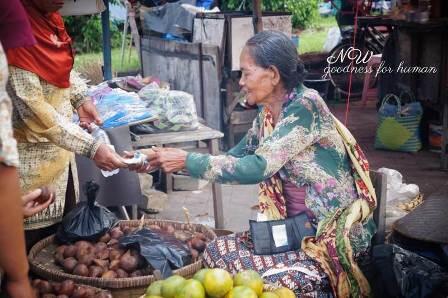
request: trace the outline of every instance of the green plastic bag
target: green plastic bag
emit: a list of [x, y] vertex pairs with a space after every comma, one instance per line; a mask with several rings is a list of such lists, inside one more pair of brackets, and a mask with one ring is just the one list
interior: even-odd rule
[[[389, 94], [384, 97], [382, 104], [379, 110], [378, 124], [376, 133], [375, 144], [375, 149], [383, 149], [395, 151], [410, 152], [418, 152], [422, 147], [420, 132], [420, 124], [423, 112], [423, 109], [421, 105], [410, 93], [410, 103], [403, 104], [399, 97], [393, 94]], [[389, 100], [394, 100], [396, 104], [390, 104]], [[400, 94], [401, 99], [403, 94]]]

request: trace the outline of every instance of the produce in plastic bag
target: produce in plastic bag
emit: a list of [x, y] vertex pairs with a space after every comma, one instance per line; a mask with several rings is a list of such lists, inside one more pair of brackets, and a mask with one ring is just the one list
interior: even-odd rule
[[151, 124], [155, 130], [164, 131], [170, 131], [193, 130], [197, 128], [199, 124], [196, 111], [196, 106], [192, 95], [182, 91], [159, 89], [149, 85], [141, 89], [138, 94], [148, 105], [149, 110], [156, 115], [158, 119]]
[[64, 217], [60, 225], [56, 234], [57, 240], [62, 243], [73, 243], [79, 240], [95, 241], [107, 232], [117, 221], [116, 216], [105, 207], [94, 204], [99, 187], [94, 181], [88, 181], [85, 186], [85, 193], [87, 200], [77, 204], [75, 208]]
[[102, 128], [112, 128], [130, 124], [147, 119], [152, 118], [152, 114], [148, 108], [145, 102], [143, 102], [135, 92], [127, 92], [119, 88], [113, 89], [108, 86], [106, 82], [89, 89], [88, 95], [92, 97], [96, 106], [98, 112], [103, 120]]
[[151, 266], [154, 269], [160, 271], [163, 278], [169, 277], [172, 273], [172, 270], [180, 268], [190, 263], [192, 259], [188, 246], [173, 236], [160, 232], [152, 231], [148, 229], [143, 229], [122, 238], [120, 238], [119, 242], [121, 246], [133, 247], [137, 247], [142, 255]]

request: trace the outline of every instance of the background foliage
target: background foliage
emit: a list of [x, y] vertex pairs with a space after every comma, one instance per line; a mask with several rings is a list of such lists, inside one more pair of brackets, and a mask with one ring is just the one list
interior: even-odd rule
[[[89, 15], [85, 16], [74, 16], [64, 17], [65, 27], [74, 41], [75, 47], [78, 53], [98, 52], [102, 50], [102, 34], [101, 19], [100, 15]], [[120, 31], [116, 23], [111, 22], [110, 27], [112, 48], [120, 46]]]
[[[292, 13], [292, 17], [293, 27], [303, 29], [309, 27], [317, 15], [317, 10], [318, 0], [262, 0], [262, 7], [263, 11], [271, 11], [275, 12], [282, 11], [287, 11]], [[226, 0], [224, 4], [224, 10], [248, 10], [252, 11], [252, 0]]]

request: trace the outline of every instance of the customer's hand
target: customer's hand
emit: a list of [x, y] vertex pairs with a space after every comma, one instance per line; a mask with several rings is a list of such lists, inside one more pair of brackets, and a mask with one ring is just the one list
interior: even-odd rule
[[77, 109], [78, 117], [79, 115], [80, 126], [84, 128], [88, 129], [91, 123], [95, 123], [96, 125], [101, 126], [103, 122], [99, 116], [95, 106], [92, 101], [93, 100], [87, 100]]
[[9, 295], [9, 297], [14, 298], [22, 298], [26, 297], [35, 298], [36, 294], [32, 288], [29, 280], [27, 275], [20, 279], [11, 279], [7, 277], [6, 284], [6, 289]]
[[23, 208], [23, 212], [25, 219], [32, 216], [47, 208], [51, 203], [53, 203], [55, 199], [55, 195], [54, 191], [44, 191], [40, 188], [32, 191], [23, 196], [22, 195]]
[[[146, 159], [143, 163], [137, 164], [136, 165], [130, 164], [128, 165], [128, 169], [132, 171], [135, 171], [139, 173], [147, 173], [152, 171], [156, 169], [149, 164], [148, 160], [153, 157], [155, 153], [153, 149], [142, 149], [138, 151], [144, 155], [145, 155]], [[124, 151], [124, 153], [123, 157], [126, 158], [133, 158], [134, 156], [134, 152], [132, 152]]]
[[155, 147], [151, 149], [154, 151], [153, 154], [149, 154], [147, 158], [151, 167], [157, 168], [161, 168], [164, 172], [169, 173], [179, 171], [184, 169], [187, 156], [187, 152], [183, 150], [175, 148], [159, 148]]
[[118, 168], [124, 168], [128, 166], [124, 163], [122, 158], [113, 150], [106, 144], [101, 144], [97, 150], [93, 159], [98, 168], [99, 168], [106, 171], [110, 171], [114, 170]]

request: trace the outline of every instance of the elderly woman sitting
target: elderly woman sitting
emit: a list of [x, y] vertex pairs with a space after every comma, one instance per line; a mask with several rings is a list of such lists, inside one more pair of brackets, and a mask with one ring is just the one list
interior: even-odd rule
[[244, 233], [221, 237], [208, 245], [204, 255], [205, 264], [210, 267], [220, 267], [232, 272], [248, 269], [253, 269], [261, 273], [266, 280], [289, 287], [299, 296], [326, 297], [332, 293], [341, 297], [352, 295], [356, 297], [368, 295], [370, 287], [355, 262], [355, 258], [368, 250], [375, 226], [370, 216], [376, 205], [374, 191], [368, 175], [368, 164], [353, 138], [347, 130], [331, 113], [325, 103], [316, 91], [303, 86], [304, 67], [293, 44], [288, 37], [279, 32], [267, 31], [257, 34], [248, 41], [240, 56], [240, 63], [242, 74], [240, 84], [249, 104], [259, 106], [259, 113], [252, 126], [242, 141], [225, 155], [213, 156], [207, 154], [191, 153], [172, 148], [147, 150], [149, 165], [138, 170], [146, 171], [153, 167], [160, 167], [167, 172], [187, 169], [191, 176], [221, 183], [260, 184], [258, 221], [283, 219], [305, 212], [311, 221], [319, 224], [316, 237], [304, 238], [301, 250], [269, 255], [255, 255], [249, 235]]

